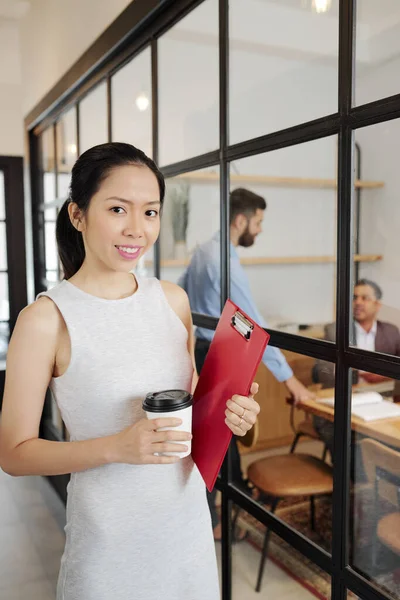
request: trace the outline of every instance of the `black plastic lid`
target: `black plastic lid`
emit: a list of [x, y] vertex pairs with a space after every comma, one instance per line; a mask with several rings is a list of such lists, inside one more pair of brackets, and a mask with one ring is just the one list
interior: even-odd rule
[[192, 405], [193, 398], [191, 394], [184, 390], [175, 389], [173, 390], [166, 390], [147, 394], [142, 406], [145, 411], [157, 413], [177, 411], [188, 407]]

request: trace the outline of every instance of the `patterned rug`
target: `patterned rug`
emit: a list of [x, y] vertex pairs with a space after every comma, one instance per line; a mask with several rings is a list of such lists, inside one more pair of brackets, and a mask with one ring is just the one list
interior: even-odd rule
[[[400, 599], [400, 558], [379, 545], [378, 567], [374, 569], [371, 562], [371, 541], [374, 528], [373, 513], [373, 497], [369, 487], [358, 491], [355, 512], [357, 516], [355, 526], [357, 542], [352, 560], [353, 567], [396, 599]], [[330, 576], [272, 532], [270, 540], [267, 560], [271, 560], [318, 598], [326, 600], [331, 599], [331, 585]], [[312, 531], [310, 525], [310, 504], [307, 498], [283, 501], [277, 506], [276, 514], [284, 521], [326, 550], [331, 553], [332, 531], [332, 507], [331, 498], [324, 497], [315, 500], [315, 519], [317, 531]], [[250, 515], [242, 511], [237, 524], [248, 531], [247, 541], [261, 552], [266, 528]], [[381, 503], [382, 514], [393, 510], [393, 505]], [[357, 598], [350, 591], [347, 598]]]

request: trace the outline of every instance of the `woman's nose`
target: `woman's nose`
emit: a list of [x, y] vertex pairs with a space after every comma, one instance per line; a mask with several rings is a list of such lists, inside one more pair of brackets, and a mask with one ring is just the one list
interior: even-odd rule
[[125, 227], [124, 232], [123, 230], [124, 235], [135, 238], [138, 238], [143, 236], [143, 226], [140, 220], [138, 219], [134, 219], [136, 220], [131, 220], [131, 222]]
[[125, 223], [124, 235], [135, 238], [142, 237], [144, 229], [144, 221], [141, 214], [137, 211], [132, 211]]

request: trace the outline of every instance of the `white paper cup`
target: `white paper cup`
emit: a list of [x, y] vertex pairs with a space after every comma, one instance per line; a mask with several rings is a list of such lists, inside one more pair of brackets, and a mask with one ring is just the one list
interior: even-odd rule
[[[192, 403], [193, 399], [191, 394], [184, 390], [166, 390], [160, 392], [152, 393], [147, 395], [143, 403], [143, 408], [146, 413], [148, 419], [167, 418], [177, 418], [182, 420], [182, 424], [175, 427], [166, 427], [158, 429], [158, 431], [164, 431], [168, 430], [177, 431], [192, 432]], [[191, 451], [191, 440], [186, 441], [177, 441], [171, 442], [188, 446], [188, 450], [184, 452], [165, 452], [156, 454], [167, 456], [176, 456], [183, 458], [190, 455]]]

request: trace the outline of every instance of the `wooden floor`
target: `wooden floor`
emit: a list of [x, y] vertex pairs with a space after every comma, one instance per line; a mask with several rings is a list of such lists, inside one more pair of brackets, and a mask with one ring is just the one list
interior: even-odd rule
[[[0, 600], [55, 600], [57, 576], [64, 543], [65, 510], [61, 502], [45, 479], [35, 477], [13, 478], [0, 471]], [[276, 598], [283, 600], [307, 600], [315, 597], [284, 572], [271, 562], [267, 563], [262, 592], [257, 594], [254, 589], [260, 554], [251, 546], [245, 542], [236, 544], [233, 549], [233, 600], [267, 599]], [[216, 543], [217, 560], [220, 566], [221, 544]], [[254, 457], [244, 457], [244, 464]]]

